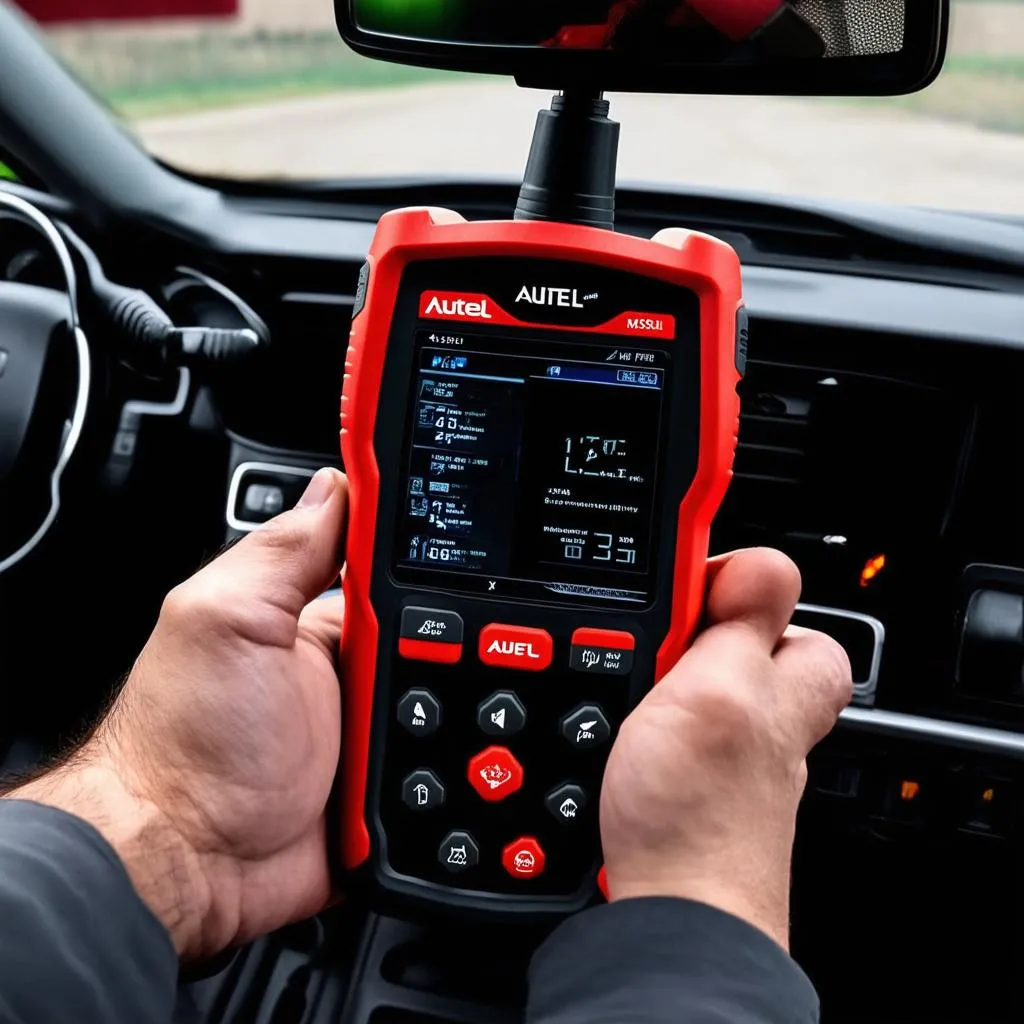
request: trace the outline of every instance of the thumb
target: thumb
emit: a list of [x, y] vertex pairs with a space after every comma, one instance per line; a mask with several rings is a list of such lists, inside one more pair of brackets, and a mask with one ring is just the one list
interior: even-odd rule
[[707, 599], [707, 620], [710, 627], [704, 635], [714, 634], [716, 625], [743, 623], [749, 628], [769, 656], [778, 644], [791, 619], [801, 591], [801, 577], [798, 567], [782, 552], [766, 548], [752, 548], [734, 552], [709, 564], [709, 587]]
[[194, 578], [197, 583], [206, 575], [215, 575], [222, 607], [230, 607], [229, 601], [250, 607], [254, 599], [272, 606], [296, 620], [305, 606], [331, 586], [339, 574], [342, 558], [341, 552], [347, 516], [348, 486], [344, 475], [334, 468], [322, 468], [314, 475], [296, 506], [259, 527], [206, 567]]

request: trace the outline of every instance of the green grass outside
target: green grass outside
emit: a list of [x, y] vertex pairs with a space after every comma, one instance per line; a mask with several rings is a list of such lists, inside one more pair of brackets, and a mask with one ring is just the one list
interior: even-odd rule
[[915, 114], [964, 123], [992, 130], [1024, 133], [1024, 55], [959, 55], [948, 58], [938, 79], [924, 91], [906, 96], [876, 99], [855, 99], [850, 101], [858, 105], [900, 110]]
[[338, 61], [299, 69], [205, 79], [201, 81], [188, 80], [147, 83], [130, 88], [98, 90], [105, 100], [120, 114], [130, 120], [297, 97], [329, 93], [342, 90], [382, 88], [433, 82], [451, 81], [458, 77], [455, 73], [370, 61]]
[[[191, 44], [149, 49], [130, 54], [127, 64], [112, 74], [102, 54], [94, 55], [95, 77], [80, 67], [97, 92], [128, 121], [152, 117], [356, 89], [373, 89], [435, 82], [474, 81], [470, 76], [374, 61], [342, 49], [336, 38], [270, 38], [229, 41], [210, 39]], [[950, 56], [939, 79], [924, 92], [905, 97], [838, 101], [964, 122], [1001, 131], [1024, 132], [1024, 55], [966, 55]]]
[[978, 55], [955, 55], [947, 57], [940, 78], [949, 74], [981, 74], [999, 77], [1024, 78], [1024, 54], [1010, 54], [1004, 55], [980, 54]]
[[7, 165], [0, 160], [0, 180], [16, 182], [19, 180], [17, 174]]

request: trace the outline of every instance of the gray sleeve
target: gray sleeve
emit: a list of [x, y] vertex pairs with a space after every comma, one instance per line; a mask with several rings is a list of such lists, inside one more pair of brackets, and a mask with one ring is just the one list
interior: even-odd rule
[[814, 987], [793, 960], [765, 934], [740, 919], [706, 905], [684, 899], [646, 898], [625, 900], [588, 910], [561, 924], [535, 954], [531, 967], [527, 1021], [531, 1024], [817, 1024], [820, 1010]]
[[0, 800], [0, 1024], [167, 1024], [172, 1018], [179, 962], [167, 932], [137, 894], [126, 871], [115, 852], [89, 824], [63, 811], [26, 801]]

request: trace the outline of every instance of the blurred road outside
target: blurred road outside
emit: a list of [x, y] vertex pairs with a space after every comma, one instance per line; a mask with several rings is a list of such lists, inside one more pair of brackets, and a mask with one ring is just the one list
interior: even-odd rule
[[[622, 123], [618, 180], [712, 184], [719, 187], [971, 209], [1019, 212], [1024, 208], [1024, 134], [1001, 133], [903, 112], [794, 99], [612, 95], [612, 115]], [[245, 176], [254, 168], [270, 169], [285, 177], [367, 177], [383, 173], [521, 176], [537, 109], [547, 104], [548, 94], [522, 90], [502, 81], [474, 85], [442, 84], [348, 93], [142, 121], [136, 127], [148, 149], [173, 161], [228, 176]]]
[[[208, 175], [269, 178], [336, 178], [425, 174], [516, 177], [522, 172], [536, 111], [548, 98], [497, 79], [447, 74], [364, 60], [345, 49], [330, 25], [330, 4], [324, 0], [245, 0], [246, 15], [217, 27], [206, 23], [69, 27], [49, 30], [54, 45], [131, 124], [147, 148], [170, 163]], [[612, 116], [623, 122], [619, 180], [681, 183], [1003, 212], [1024, 212], [1024, 0], [955, 0], [952, 50], [940, 80], [922, 94], [888, 100], [838, 101], [735, 97], [612, 96]]]

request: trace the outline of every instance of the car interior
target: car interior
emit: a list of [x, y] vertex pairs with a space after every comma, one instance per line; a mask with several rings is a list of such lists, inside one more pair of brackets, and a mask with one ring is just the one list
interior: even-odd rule
[[[615, 232], [645, 239], [673, 224], [716, 236], [739, 253], [749, 330], [734, 476], [711, 532], [712, 553], [765, 544], [788, 553], [802, 570], [803, 592], [795, 621], [834, 635], [850, 653], [855, 697], [833, 733], [811, 755], [792, 871], [792, 952], [821, 994], [824, 1024], [1002, 1024], [1024, 1015], [1024, 486], [1024, 205], [1015, 214], [977, 213], [685, 186], [621, 184], [615, 194]], [[329, 181], [227, 179], [181, 170], [148, 154], [13, 9], [0, 3], [0, 159], [12, 172], [0, 185], [0, 756], [3, 772], [25, 771], [58, 754], [89, 728], [145, 642], [166, 592], [221, 550], [295, 502], [318, 466], [341, 466], [338, 411], [351, 319], [360, 306], [360, 275], [379, 217], [399, 207], [443, 207], [471, 221], [512, 219], [519, 195], [518, 166], [503, 181], [458, 174]], [[367, 903], [351, 881], [339, 906], [181, 976], [176, 1020], [209, 1024], [484, 1024], [522, 1020], [530, 955], [555, 922], [531, 919], [520, 925], [437, 913], [407, 918]], [[942, 62], [922, 44], [913, 68], [800, 83], [798, 70], [747, 69], [727, 87], [728, 62], [682, 78], [675, 92], [908, 92]], [[550, 92], [561, 87], [551, 51], [531, 65], [493, 66]], [[639, 91], [664, 91], [670, 72], [648, 70]], [[440, 46], [411, 59], [460, 67]], [[578, 51], [573, 72], [602, 76]], [[626, 88], [625, 71], [607, 71], [610, 88]], [[939, 2], [931, 48], [945, 31]], [[399, 421], [405, 406], [377, 412]]]

